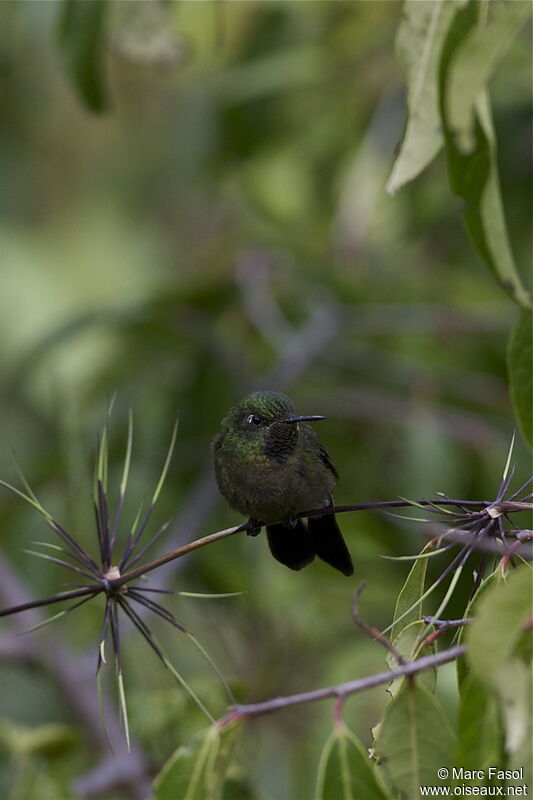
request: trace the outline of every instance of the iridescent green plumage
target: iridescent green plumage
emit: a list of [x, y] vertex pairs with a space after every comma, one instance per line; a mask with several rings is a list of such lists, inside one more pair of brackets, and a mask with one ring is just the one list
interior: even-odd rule
[[253, 522], [266, 524], [269, 542], [273, 555], [290, 568], [299, 569], [312, 561], [315, 554], [349, 576], [353, 571], [350, 557], [333, 515], [311, 518], [306, 528], [301, 520], [295, 521], [295, 516], [304, 510], [332, 505], [331, 492], [338, 476], [325, 448], [320, 443], [313, 428], [301, 417], [296, 417], [292, 402], [285, 395], [274, 392], [257, 392], [243, 399], [240, 404], [229, 411], [213, 444], [216, 477], [221, 492], [233, 508], [250, 517]]

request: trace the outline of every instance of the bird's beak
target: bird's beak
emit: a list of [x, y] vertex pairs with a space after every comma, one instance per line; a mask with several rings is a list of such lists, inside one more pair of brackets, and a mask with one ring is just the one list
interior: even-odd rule
[[326, 417], [318, 415], [309, 415], [307, 416], [295, 416], [283, 419], [281, 422], [288, 423], [297, 423], [303, 421], [317, 421], [325, 419]]

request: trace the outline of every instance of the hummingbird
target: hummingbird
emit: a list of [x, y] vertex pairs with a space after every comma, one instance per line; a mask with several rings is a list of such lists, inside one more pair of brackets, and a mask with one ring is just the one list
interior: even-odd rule
[[275, 559], [291, 569], [299, 570], [311, 563], [315, 555], [347, 576], [353, 575], [353, 564], [348, 550], [333, 514], [307, 518], [307, 524], [296, 516], [302, 511], [333, 506], [331, 492], [338, 478], [338, 474], [324, 446], [320, 443], [312, 426], [307, 423], [326, 419], [320, 415], [296, 416], [293, 404], [286, 395], [271, 391], [251, 393], [229, 411], [213, 441], [213, 451], [216, 479], [221, 493], [235, 510], [248, 516], [248, 534], [255, 536], [266, 526], [268, 544]]

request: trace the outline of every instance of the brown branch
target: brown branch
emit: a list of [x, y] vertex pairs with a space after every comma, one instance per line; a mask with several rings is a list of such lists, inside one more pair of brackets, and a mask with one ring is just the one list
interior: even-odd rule
[[230, 710], [230, 714], [242, 717], [261, 715], [296, 705], [320, 700], [332, 697], [341, 698], [381, 685], [388, 683], [398, 678], [412, 676], [424, 670], [436, 667], [454, 660], [464, 655], [466, 649], [464, 645], [458, 645], [442, 652], [426, 656], [401, 666], [396, 669], [376, 674], [333, 686], [287, 696], [281, 696], [257, 703], [237, 705]]

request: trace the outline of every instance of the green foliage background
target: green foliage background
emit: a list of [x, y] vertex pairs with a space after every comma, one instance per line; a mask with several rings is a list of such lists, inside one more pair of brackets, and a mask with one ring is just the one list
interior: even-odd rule
[[[2, 126], [2, 296], [0, 363], [3, 377], [0, 475], [12, 480], [12, 448], [42, 502], [86, 543], [92, 536], [90, 497], [91, 458], [110, 394], [119, 389], [112, 427], [112, 450], [118, 475], [129, 404], [135, 411], [133, 496], [149, 495], [161, 465], [176, 411], [180, 419], [177, 451], [159, 508], [160, 520], [175, 514], [176, 522], [165, 548], [240, 521], [217, 497], [209, 481], [210, 441], [227, 407], [258, 385], [288, 391], [300, 412], [328, 415], [320, 432], [342, 476], [335, 497], [337, 503], [424, 496], [440, 490], [454, 497], [487, 498], [495, 492], [514, 425], [506, 375], [507, 338], [518, 311], [476, 254], [463, 227], [461, 202], [452, 196], [442, 155], [413, 182], [391, 197], [384, 190], [404, 124], [404, 78], [393, 45], [403, 9], [398, 2], [342, 2], [87, 3], [90, 60], [81, 76], [68, 51], [68, 21], [59, 2], [2, 3], [0, 31]], [[239, 536], [200, 551], [181, 563], [172, 585], [182, 591], [247, 592], [243, 597], [218, 601], [171, 599], [172, 608], [206, 645], [242, 702], [308, 689], [383, 670], [384, 651], [353, 626], [349, 609], [355, 584], [318, 563], [295, 575], [270, 559], [265, 540]], [[31, 775], [19, 797], [71, 797], [69, 783], [98, 760], [49, 674], [8, 660], [2, 662], [0, 795], [7, 798], [18, 763]], [[490, 83], [504, 208], [517, 265], [527, 264], [531, 247], [530, 32], [527, 24], [511, 45]], [[289, 800], [311, 796], [319, 755], [330, 728], [331, 708], [327, 702], [264, 718], [248, 726], [240, 756], [259, 798]], [[153, 771], [205, 723], [137, 637], [130, 636], [124, 651], [132, 733], [147, 751]], [[356, 564], [356, 581], [368, 581], [361, 612], [376, 627], [388, 625], [407, 569], [378, 556], [418, 552], [425, 540], [417, 526], [374, 515], [351, 514], [340, 520]], [[32, 540], [46, 538], [41, 520], [14, 497], [1, 496], [1, 548], [38, 597], [55, 591], [64, 574], [21, 553]], [[219, 717], [227, 705], [207, 669], [175, 632], [159, 632], [173, 658]], [[343, 717], [366, 745], [388, 697], [383, 686], [348, 700]], [[89, 606], [58, 632], [74, 650], [94, 657], [101, 614]], [[437, 693], [452, 721], [457, 713], [452, 666], [440, 670]], [[18, 726], [46, 726], [58, 748], [23, 747]], [[524, 443], [517, 448], [517, 475], [527, 475], [529, 457]], [[466, 576], [454, 603], [460, 615], [470, 585]], [[105, 13], [105, 40], [99, 35], [99, 13]], [[82, 100], [68, 79], [73, 69]]]

